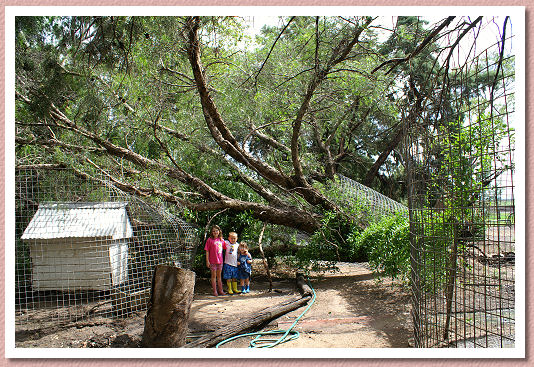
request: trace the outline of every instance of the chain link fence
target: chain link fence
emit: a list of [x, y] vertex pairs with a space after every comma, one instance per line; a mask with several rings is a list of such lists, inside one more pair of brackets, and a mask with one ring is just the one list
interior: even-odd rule
[[124, 317], [136, 311], [145, 310], [149, 298], [153, 269], [157, 264], [167, 264], [188, 269], [192, 267], [198, 240], [196, 228], [173, 215], [160, 204], [150, 204], [138, 198], [120, 191], [102, 176], [91, 177], [68, 169], [50, 169], [15, 169], [16, 197], [15, 201], [16, 219], [15, 300], [16, 308], [16, 325], [18, 330], [31, 330], [64, 325], [100, 317]]
[[338, 174], [336, 183], [340, 191], [341, 202], [357, 208], [359, 212], [366, 211], [363, 215], [367, 217], [371, 217], [375, 219], [379, 218], [383, 216], [393, 215], [397, 213], [403, 213], [408, 214], [408, 207], [384, 195], [377, 191], [349, 178], [342, 175]]

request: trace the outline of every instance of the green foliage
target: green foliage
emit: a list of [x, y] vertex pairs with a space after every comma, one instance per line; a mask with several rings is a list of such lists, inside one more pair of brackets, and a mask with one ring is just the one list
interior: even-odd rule
[[209, 278], [210, 276], [210, 269], [206, 267], [206, 257], [204, 249], [204, 247], [202, 244], [202, 248], [197, 251], [195, 258], [192, 265], [192, 269], [195, 273], [197, 277], [205, 278]]
[[423, 232], [421, 238], [418, 242], [419, 248], [419, 256], [418, 263], [423, 264], [422, 268], [417, 270], [419, 278], [419, 286], [427, 292], [435, 293], [444, 290], [446, 286], [448, 277], [448, 270], [450, 266], [450, 256], [454, 243], [456, 227], [450, 220], [452, 212], [442, 214], [446, 215], [437, 215], [429, 209], [422, 212], [422, 228]]
[[482, 112], [477, 115], [471, 111], [470, 117], [460, 113], [456, 119], [440, 124], [430, 150], [437, 153], [431, 158], [432, 170], [428, 179], [428, 190], [424, 193], [420, 209], [413, 212], [415, 227], [415, 241], [417, 245], [418, 257], [417, 262], [422, 267], [417, 270], [421, 289], [430, 292], [436, 292], [444, 289], [450, 278], [449, 273], [456, 270], [453, 266], [467, 266], [460, 258], [454, 259], [454, 249], [460, 254], [464, 253], [468, 247], [479, 242], [483, 236], [483, 227], [492, 221], [487, 210], [483, 210], [484, 206], [491, 206], [492, 201], [498, 200], [498, 176], [510, 169], [509, 151], [502, 146], [503, 142], [510, 143], [506, 138], [513, 140], [513, 133], [499, 115], [490, 115]]
[[381, 220], [372, 224], [360, 233], [354, 232], [350, 234], [349, 239], [354, 256], [364, 253], [368, 256], [369, 263], [373, 270], [382, 275], [407, 279], [410, 268], [410, 252], [409, 229], [409, 222], [407, 216], [400, 214], [385, 217]]
[[355, 225], [343, 215], [332, 212], [327, 212], [323, 217], [320, 229], [313, 234], [310, 240], [310, 245], [306, 247], [302, 252], [311, 258], [314, 257], [324, 260], [333, 261], [352, 261], [352, 250], [346, 240], [349, 234], [353, 232]]
[[407, 279], [410, 267], [410, 254], [409, 225], [408, 218], [403, 214], [390, 215], [370, 224], [366, 229], [362, 230], [345, 217], [328, 212], [323, 219], [321, 228], [313, 234], [308, 244], [300, 248], [292, 259], [294, 265], [305, 271], [314, 270], [334, 270], [336, 261], [351, 262], [362, 262], [367, 261], [376, 273], [382, 275]]
[[346, 239], [354, 226], [342, 215], [331, 212], [327, 212], [322, 220], [321, 227], [311, 236], [309, 241], [303, 246], [299, 246], [294, 256], [289, 259], [292, 265], [306, 272], [311, 270], [315, 271], [322, 270], [333, 270], [337, 261], [353, 261], [350, 257], [351, 253], [351, 249]]

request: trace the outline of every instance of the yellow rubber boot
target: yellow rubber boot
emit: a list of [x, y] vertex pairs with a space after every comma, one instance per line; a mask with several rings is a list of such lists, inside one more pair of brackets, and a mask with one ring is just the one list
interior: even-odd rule
[[229, 294], [233, 294], [232, 288], [232, 284], [231, 280], [227, 280], [227, 285], [228, 289], [227, 293]]
[[240, 293], [240, 292], [237, 287], [237, 281], [233, 281], [232, 284], [234, 293], [235, 292], [236, 293]]

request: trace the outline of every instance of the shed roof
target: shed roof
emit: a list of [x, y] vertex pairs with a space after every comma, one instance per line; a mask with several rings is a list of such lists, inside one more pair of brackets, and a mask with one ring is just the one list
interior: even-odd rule
[[109, 237], [113, 239], [127, 238], [132, 237], [133, 232], [126, 209], [127, 203], [123, 202], [74, 203], [72, 202], [48, 202], [40, 204], [37, 211], [25, 230], [21, 238], [25, 240], [34, 239], [76, 238], [87, 237]]

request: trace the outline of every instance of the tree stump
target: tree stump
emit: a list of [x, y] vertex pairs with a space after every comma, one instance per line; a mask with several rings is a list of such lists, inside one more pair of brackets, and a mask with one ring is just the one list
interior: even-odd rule
[[152, 281], [152, 289], [150, 301], [145, 319], [145, 324], [142, 339], [142, 347], [165, 348], [180, 347], [185, 344], [186, 337], [188, 330], [188, 320], [194, 291], [195, 279], [195, 273], [191, 271], [166, 265], [158, 265], [155, 269]]

